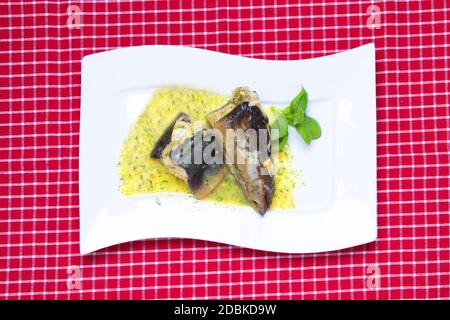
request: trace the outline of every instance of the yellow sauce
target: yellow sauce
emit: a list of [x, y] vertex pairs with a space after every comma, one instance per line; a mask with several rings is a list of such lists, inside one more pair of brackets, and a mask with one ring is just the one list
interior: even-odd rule
[[[152, 193], [191, 193], [186, 183], [182, 180], [175, 177], [158, 161], [149, 157], [155, 143], [179, 112], [186, 112], [193, 121], [201, 122], [204, 126], [208, 126], [205, 118], [207, 113], [223, 105], [230, 97], [202, 90], [177, 87], [169, 87], [157, 90], [137, 120], [123, 144], [118, 163], [118, 170], [121, 182], [120, 191], [125, 195]], [[295, 200], [293, 192], [299, 173], [291, 168], [292, 155], [288, 148], [274, 157], [277, 170], [275, 177], [275, 190], [271, 208], [279, 209], [287, 209], [295, 207]], [[222, 182], [205, 200], [234, 205], [250, 205], [236, 179], [229, 173]]]

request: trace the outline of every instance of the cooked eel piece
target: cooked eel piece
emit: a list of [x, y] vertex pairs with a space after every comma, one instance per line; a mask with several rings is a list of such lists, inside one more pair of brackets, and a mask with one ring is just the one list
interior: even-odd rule
[[[187, 182], [196, 199], [202, 199], [216, 188], [223, 179], [227, 173], [226, 165], [221, 164], [206, 164], [203, 160], [195, 162], [194, 155], [196, 145], [202, 148], [201, 152], [215, 140], [203, 139], [207, 131], [201, 128], [196, 131], [188, 115], [184, 113], [180, 113], [164, 132], [155, 145], [151, 153], [152, 159], [159, 159], [168, 169], [173, 174], [179, 178]], [[194, 143], [195, 139], [202, 139], [200, 143]]]
[[[226, 137], [227, 129], [240, 129], [244, 130], [251, 129], [255, 129], [257, 133], [263, 128], [262, 135], [267, 133], [266, 140], [267, 145], [260, 145], [260, 139], [255, 149], [238, 139], [230, 145], [225, 143], [225, 151], [228, 159], [234, 159], [233, 163], [226, 162], [230, 171], [236, 178], [240, 184], [249, 202], [256, 208], [259, 213], [263, 215], [271, 205], [274, 189], [273, 161], [271, 155], [270, 134], [270, 130], [267, 117], [262, 110], [260, 101], [256, 93], [244, 87], [238, 87], [233, 92], [232, 98], [223, 106], [207, 115], [207, 119], [211, 126], [221, 131], [223, 136]], [[244, 157], [245, 161], [238, 162], [239, 157]]]

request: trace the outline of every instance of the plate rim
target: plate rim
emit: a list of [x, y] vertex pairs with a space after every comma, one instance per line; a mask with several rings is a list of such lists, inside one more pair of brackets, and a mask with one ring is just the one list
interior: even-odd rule
[[[80, 119], [80, 133], [79, 172], [80, 206], [80, 254], [86, 254], [95, 251], [106, 246], [99, 247], [93, 250], [85, 245], [86, 238], [81, 235], [84, 228], [82, 214], [82, 194], [81, 189], [84, 184], [82, 177], [83, 173], [82, 164], [82, 158], [84, 162], [86, 156], [84, 150], [83, 128], [86, 121], [82, 120], [86, 115], [86, 106], [84, 106], [85, 99], [83, 99], [83, 93], [85, 93], [86, 73], [87, 68], [95, 61], [89, 61], [97, 57], [102, 57], [106, 55], [114, 55], [118, 53], [133, 50], [137, 48], [178, 48], [175, 50], [180, 50], [180, 48], [202, 52], [206, 51], [214, 55], [221, 55], [240, 59], [251, 60], [255, 60], [263, 62], [288, 63], [315, 61], [319, 61], [333, 56], [348, 54], [362, 48], [368, 49], [373, 55], [373, 77], [375, 77], [375, 47], [372, 42], [365, 45], [345, 51], [330, 55], [310, 59], [296, 60], [271, 60], [252, 58], [232, 55], [213, 51], [190, 47], [184, 47], [168, 45], [156, 45], [122, 48], [93, 54], [83, 57], [82, 62], [82, 75]], [[371, 236], [358, 242], [356, 241], [350, 245], [336, 248], [328, 248], [321, 250], [304, 251], [298, 252], [275, 250], [268, 248], [260, 248], [253, 246], [247, 246], [230, 242], [198, 237], [185, 237], [187, 238], [212, 241], [242, 247], [271, 252], [286, 253], [315, 253], [339, 250], [368, 243], [376, 240], [377, 236], [377, 208], [376, 169], [376, 158], [375, 161], [375, 181], [374, 190], [375, 194], [374, 231]], [[375, 159], [376, 157], [376, 111], [374, 120], [375, 124], [374, 129], [375, 141], [374, 145], [375, 149]], [[183, 237], [173, 236], [169, 236], [152, 237], [150, 238], [185, 238]], [[374, 107], [376, 108], [375, 94], [373, 98]], [[110, 243], [113, 245], [118, 243]], [[375, 85], [375, 78], [373, 80]]]

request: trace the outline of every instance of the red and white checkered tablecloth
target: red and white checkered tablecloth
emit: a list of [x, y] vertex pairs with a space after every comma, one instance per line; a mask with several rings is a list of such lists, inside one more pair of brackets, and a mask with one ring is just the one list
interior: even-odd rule
[[[321, 299], [450, 298], [450, 169], [449, 36], [450, 13], [448, 1], [256, 1], [252, 3], [242, 0], [216, 1], [116, 1], [112, 2], [35, 0], [0, 2], [0, 297], [4, 299], [97, 299], [233, 298], [264, 299], [268, 298]], [[376, 45], [378, 157], [378, 240], [374, 243], [336, 252], [302, 255], [276, 254], [203, 241], [172, 239], [138, 241], [115, 246], [81, 258], [78, 252], [79, 229], [78, 162], [81, 58], [88, 54], [123, 47], [156, 44], [184, 45], [263, 59], [303, 59], [331, 54], [359, 46], [373, 41]]]

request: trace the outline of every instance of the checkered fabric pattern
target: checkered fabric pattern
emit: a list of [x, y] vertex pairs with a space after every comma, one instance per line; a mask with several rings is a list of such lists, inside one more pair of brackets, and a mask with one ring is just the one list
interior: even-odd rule
[[[449, 146], [450, 142], [449, 67], [449, 3], [445, 1], [270, 1], [151, 1], [0, 1], [0, 297], [4, 299], [159, 299], [174, 298], [321, 299], [450, 298]], [[138, 241], [115, 246], [84, 257], [79, 256], [79, 198], [78, 173], [81, 58], [88, 54], [123, 47], [156, 44], [192, 46], [232, 54], [265, 59], [304, 59], [331, 54], [359, 46], [370, 42], [376, 45], [378, 188], [378, 240], [373, 243], [336, 252], [302, 255], [268, 253], [204, 241], [172, 239]]]

